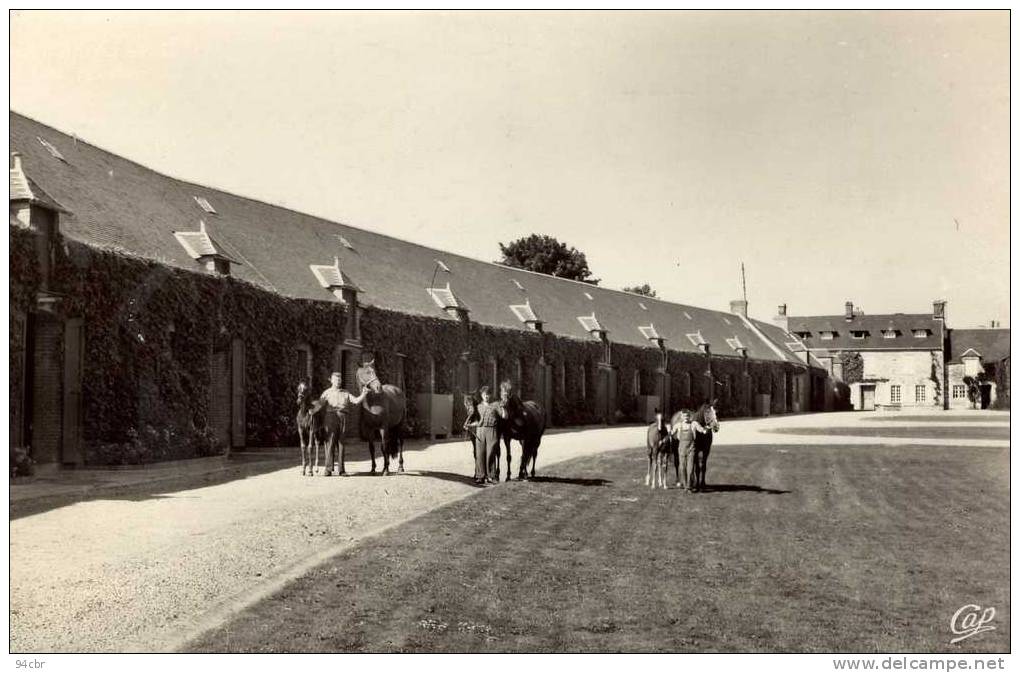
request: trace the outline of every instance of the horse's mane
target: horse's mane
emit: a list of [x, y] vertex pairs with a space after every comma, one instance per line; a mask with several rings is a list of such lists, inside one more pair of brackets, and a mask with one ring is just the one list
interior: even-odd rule
[[709, 422], [707, 417], [709, 408], [710, 409], [714, 406], [710, 403], [706, 402], [701, 404], [691, 419], [697, 422], [703, 426]]

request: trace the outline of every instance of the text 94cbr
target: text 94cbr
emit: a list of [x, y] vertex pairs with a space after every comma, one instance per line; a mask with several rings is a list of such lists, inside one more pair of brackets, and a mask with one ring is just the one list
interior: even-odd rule
[[15, 661], [16, 668], [21, 669], [41, 669], [45, 662], [41, 660], [31, 659], [33, 660], [23, 659], [19, 659]]

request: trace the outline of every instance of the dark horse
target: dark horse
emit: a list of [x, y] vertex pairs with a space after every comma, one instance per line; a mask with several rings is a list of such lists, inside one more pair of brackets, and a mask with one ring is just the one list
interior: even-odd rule
[[[671, 454], [675, 454], [674, 447], [674, 439], [669, 435], [664, 416], [661, 410], [655, 409], [656, 420], [647, 427], [646, 440], [648, 455], [648, 467], [645, 484], [653, 489], [660, 487], [667, 489], [666, 478], [668, 471], [668, 461]], [[674, 457], [674, 465], [678, 461]]]
[[[296, 417], [302, 461], [302, 475], [312, 476], [318, 471], [319, 461], [319, 449], [325, 446], [328, 435], [326, 428], [325, 409], [327, 405], [320, 399], [312, 399], [308, 386], [302, 380], [297, 387], [297, 401], [298, 411]], [[312, 458], [314, 447], [314, 463]]]
[[500, 398], [508, 413], [508, 418], [501, 420], [498, 426], [499, 435], [506, 447], [507, 472], [506, 481], [511, 479], [511, 455], [510, 446], [511, 440], [518, 440], [522, 447], [522, 455], [520, 463], [519, 479], [527, 479], [529, 461], [531, 465], [530, 477], [535, 477], [535, 465], [537, 461], [537, 453], [545, 428], [545, 416], [540, 406], [532, 400], [522, 401], [509, 381], [504, 381], [500, 386]]
[[705, 482], [707, 470], [707, 462], [713, 439], [713, 434], [719, 430], [719, 426], [713, 402], [701, 404], [695, 413], [692, 420], [703, 428], [706, 432], [695, 432], [692, 488], [700, 490], [705, 488]]
[[403, 391], [395, 386], [381, 383], [376, 373], [373, 363], [369, 362], [358, 368], [356, 377], [359, 384], [369, 389], [368, 395], [362, 404], [362, 411], [360, 416], [361, 430], [368, 439], [370, 455], [372, 463], [371, 472], [376, 473], [376, 467], [374, 439], [377, 430], [380, 436], [380, 451], [383, 458], [383, 475], [389, 475], [390, 459], [399, 457], [398, 471], [404, 473], [402, 425], [405, 419], [406, 403]]

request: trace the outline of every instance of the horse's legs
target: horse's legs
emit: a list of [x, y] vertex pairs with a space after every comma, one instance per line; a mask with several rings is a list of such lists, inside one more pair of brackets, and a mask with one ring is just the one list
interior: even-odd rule
[[390, 460], [387, 442], [388, 439], [385, 427], [380, 427], [379, 431], [380, 435], [380, 449], [383, 459], [383, 469], [382, 474], [387, 477], [390, 473], [389, 467]]
[[654, 454], [654, 448], [649, 447], [648, 452], [648, 465], [646, 474], [645, 485], [649, 487], [652, 483], [653, 472]]
[[703, 454], [702, 461], [702, 465], [700, 475], [701, 482], [700, 485], [703, 490], [706, 486], [707, 466], [707, 461], [710, 453], [711, 447], [711, 442], [705, 448]]
[[537, 443], [534, 443], [531, 447], [529, 451], [531, 462], [531, 477], [535, 477], [535, 472], [537, 461], [537, 452], [539, 447]]
[[397, 444], [399, 460], [399, 465], [398, 470], [402, 473], [404, 472], [403, 449], [403, 439], [402, 432], [396, 428], [394, 437]]
[[302, 465], [302, 476], [305, 476], [308, 462], [308, 448], [306, 445], [305, 434], [299, 422], [298, 427], [299, 443]]

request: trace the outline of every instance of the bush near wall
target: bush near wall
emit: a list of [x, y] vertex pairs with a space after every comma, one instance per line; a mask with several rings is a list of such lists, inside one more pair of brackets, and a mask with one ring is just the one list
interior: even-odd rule
[[[296, 347], [303, 344], [311, 349], [313, 378], [326, 382], [349, 315], [346, 308], [331, 298], [315, 301], [285, 298], [238, 279], [172, 268], [158, 262], [67, 241], [58, 246], [53, 288], [67, 296], [60, 311], [85, 320], [83, 392], [86, 462], [97, 464], [147, 462], [221, 453], [209, 429], [210, 354], [238, 337], [245, 343], [247, 443], [252, 447], [296, 444], [294, 384], [307, 373], [296, 371]], [[462, 357], [478, 363], [481, 382], [489, 382], [488, 362], [495, 358], [499, 380], [515, 376], [517, 362], [522, 363], [524, 397], [541, 400], [533, 370], [540, 357], [553, 366], [553, 409], [548, 412], [555, 426], [601, 423], [594, 404], [599, 370], [606, 348], [601, 342], [459, 322], [453, 318], [408, 315], [374, 307], [361, 307], [361, 342], [374, 352], [383, 381], [395, 371], [399, 354], [403, 354], [410, 426], [417, 426], [416, 392], [426, 389], [432, 359], [435, 365], [435, 392], [461, 394], [455, 374]], [[638, 420], [632, 373], [639, 368], [643, 379], [654, 377], [663, 359], [659, 349], [613, 344], [612, 357], [618, 372], [618, 406], [625, 420]], [[707, 360], [702, 354], [668, 351], [674, 409], [699, 405], [705, 399]], [[30, 306], [35, 294], [32, 237], [12, 229], [11, 302]], [[712, 357], [713, 375], [743, 382], [743, 359]], [[746, 366], [756, 390], [769, 390], [765, 382], [780, 365], [747, 361]], [[720, 411], [725, 415], [745, 415], [751, 410], [744, 394], [729, 396]], [[682, 390], [684, 373], [690, 376], [690, 390]], [[565, 381], [560, 381], [559, 364], [565, 365]]]

